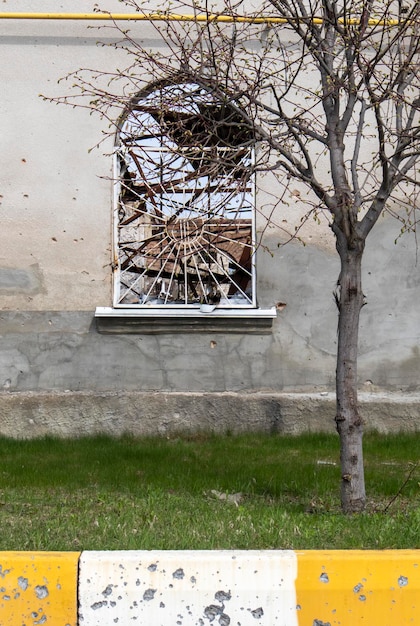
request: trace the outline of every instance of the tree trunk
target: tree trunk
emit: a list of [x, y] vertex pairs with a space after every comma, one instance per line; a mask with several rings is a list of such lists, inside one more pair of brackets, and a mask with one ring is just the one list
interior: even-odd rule
[[362, 440], [363, 436], [363, 424], [358, 408], [357, 385], [357, 369], [358, 335], [360, 312], [364, 302], [361, 281], [361, 264], [364, 245], [364, 241], [360, 239], [349, 246], [347, 241], [337, 246], [341, 261], [341, 270], [339, 282], [339, 296], [338, 301], [339, 311], [337, 365], [336, 378], [336, 398], [337, 410], [335, 420], [340, 439], [341, 483], [341, 506], [344, 513], [357, 513], [364, 509], [366, 500], [365, 489]]

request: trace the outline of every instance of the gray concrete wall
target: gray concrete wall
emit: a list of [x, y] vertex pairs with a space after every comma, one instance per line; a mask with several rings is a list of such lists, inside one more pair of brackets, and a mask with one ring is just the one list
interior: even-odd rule
[[[0, 433], [10, 436], [38, 436], [46, 433], [76, 436], [95, 432], [173, 435], [177, 432], [208, 430], [218, 432], [256, 430], [297, 433], [306, 430], [334, 430], [334, 405], [333, 398], [337, 317], [332, 292], [336, 280], [337, 260], [332, 252], [298, 244], [291, 244], [275, 251], [274, 258], [261, 251], [260, 289], [266, 304], [281, 301], [287, 304], [278, 314], [271, 333], [258, 335], [223, 333], [101, 334], [97, 332], [93, 311], [2, 311], [0, 319]], [[360, 388], [362, 392], [362, 412], [368, 427], [385, 431], [420, 429], [418, 325], [419, 293], [413, 242], [406, 239], [393, 244], [393, 223], [384, 220], [373, 235], [366, 253], [365, 282], [368, 303], [362, 313], [360, 344]]]
[[[337, 314], [332, 293], [338, 277], [338, 261], [330, 229], [310, 223], [301, 231], [306, 245], [296, 242], [281, 247], [282, 231], [270, 227], [258, 255], [258, 300], [262, 308], [282, 303], [270, 334], [224, 332], [136, 334], [98, 334], [94, 318], [95, 306], [111, 306], [111, 182], [107, 180], [112, 166], [106, 148], [88, 153], [101, 136], [101, 121], [84, 111], [54, 106], [38, 97], [41, 92], [50, 96], [65, 92], [67, 83], [57, 86], [57, 79], [80, 66], [111, 67], [118, 63], [114, 51], [94, 45], [100, 37], [83, 23], [0, 22], [3, 83], [9, 86], [1, 94], [0, 118], [2, 123], [0, 165], [3, 179], [0, 239], [0, 433], [25, 436], [29, 433], [55, 432], [76, 434], [101, 429], [114, 431], [160, 432], [166, 419], [164, 407], [171, 403], [168, 431], [187, 428], [234, 429], [247, 428], [280, 429], [285, 409], [284, 393], [302, 394], [299, 415], [283, 428], [290, 431], [324, 427], [324, 407], [316, 420], [320, 395], [334, 391]], [[364, 284], [367, 301], [361, 316], [359, 377], [361, 391], [367, 393], [376, 409], [377, 428], [383, 428], [384, 405], [371, 394], [395, 393], [395, 411], [387, 404], [390, 428], [397, 429], [399, 411], [402, 427], [419, 427], [419, 406], [411, 400], [420, 390], [420, 281], [415, 238], [407, 234], [395, 244], [400, 226], [387, 216], [381, 219], [368, 240], [364, 263]], [[279, 221], [292, 232], [305, 209], [300, 199], [295, 197]], [[131, 25], [137, 36], [153, 44], [147, 25]], [[60, 9], [91, 11], [84, 3], [74, 4]], [[21, 10], [40, 10], [36, 2], [29, 2]], [[326, 411], [328, 427], [332, 426], [331, 401]], [[31, 427], [32, 421], [41, 424], [40, 430]]]
[[[174, 437], [180, 435], [194, 435], [200, 433], [235, 434], [250, 432], [296, 435], [307, 432], [335, 433], [335, 395], [326, 393], [315, 394], [223, 393], [210, 393], [124, 392], [69, 392], [38, 392], [0, 393], [0, 435], [15, 438], [32, 438], [45, 436], [74, 437], [102, 434], [117, 436], [121, 435]], [[360, 406], [367, 430], [384, 433], [415, 432], [420, 431], [420, 394], [375, 394], [360, 393]]]
[[[261, 290], [268, 304], [273, 295], [287, 305], [278, 314], [271, 333], [258, 335], [224, 333], [102, 334], [97, 332], [93, 311], [2, 311], [0, 317], [0, 434], [22, 437], [50, 434], [76, 436], [98, 432], [171, 435], [201, 431], [224, 432], [262, 431], [294, 433], [317, 430], [334, 431], [334, 378], [337, 317], [332, 292], [336, 278], [337, 260], [332, 253], [308, 246], [291, 244], [262, 259], [260, 270]], [[360, 381], [362, 412], [367, 427], [385, 432], [420, 429], [420, 413], [418, 333], [419, 293], [413, 242], [403, 240], [394, 245], [391, 223], [386, 220], [379, 225], [366, 254], [365, 273], [367, 304], [362, 313], [360, 344]]]
[[[259, 269], [261, 298], [266, 305], [280, 301], [287, 304], [274, 321], [272, 332], [263, 334], [197, 333], [128, 334], [102, 335], [97, 332], [93, 311], [3, 311], [0, 315], [0, 388], [10, 391], [64, 390], [81, 391], [115, 391], [121, 389], [129, 391], [263, 391], [276, 392], [333, 391], [334, 385], [337, 314], [332, 294], [338, 271], [338, 262], [333, 254], [308, 245], [288, 244], [271, 255], [261, 252]], [[368, 304], [362, 309], [359, 374], [361, 389], [411, 392], [420, 391], [419, 319], [420, 295], [414, 243], [406, 239], [394, 244], [393, 223], [384, 220], [373, 235], [366, 252], [365, 273], [365, 291]]]

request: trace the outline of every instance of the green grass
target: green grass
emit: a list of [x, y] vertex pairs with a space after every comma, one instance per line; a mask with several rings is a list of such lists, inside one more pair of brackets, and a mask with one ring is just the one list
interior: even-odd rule
[[[420, 434], [386, 436], [367, 434], [364, 443], [368, 505], [366, 513], [355, 516], [342, 516], [339, 505], [338, 437], [333, 435], [310, 434], [297, 437], [259, 435], [229, 436], [198, 436], [194, 438], [148, 439], [95, 437], [72, 440], [44, 439], [19, 441], [0, 438], [0, 550], [163, 549], [277, 549], [420, 548], [420, 464]], [[219, 498], [220, 494], [242, 494], [238, 505]]]

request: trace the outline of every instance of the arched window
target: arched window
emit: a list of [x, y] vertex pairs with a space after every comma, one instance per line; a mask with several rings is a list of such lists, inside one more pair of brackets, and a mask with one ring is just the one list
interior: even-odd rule
[[237, 107], [227, 100], [219, 99], [203, 86], [186, 82], [175, 84], [159, 84], [135, 99], [121, 122], [117, 140], [117, 177], [114, 225], [115, 259], [114, 307], [202, 307], [249, 308], [256, 307], [254, 253], [255, 244], [253, 156], [254, 137]]

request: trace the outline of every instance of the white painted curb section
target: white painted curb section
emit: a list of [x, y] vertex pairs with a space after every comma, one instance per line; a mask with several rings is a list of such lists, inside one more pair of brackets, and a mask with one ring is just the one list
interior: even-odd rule
[[79, 584], [79, 621], [84, 626], [125, 626], [132, 624], [147, 626], [220, 626], [298, 626], [296, 607], [295, 581], [297, 576], [297, 557], [293, 551], [140, 551], [94, 552], [83, 552], [80, 559]]

